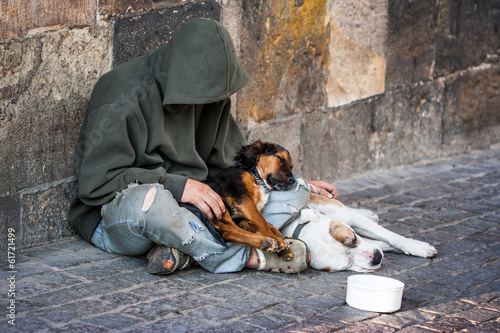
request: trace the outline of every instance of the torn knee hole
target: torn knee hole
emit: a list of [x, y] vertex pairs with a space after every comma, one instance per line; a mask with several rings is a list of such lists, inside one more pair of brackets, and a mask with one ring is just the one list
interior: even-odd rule
[[184, 246], [190, 244], [194, 241], [195, 237], [194, 233], [190, 238], [180, 243]]
[[292, 213], [294, 213], [298, 211], [298, 208], [288, 204], [288, 207]]
[[153, 188], [149, 189], [144, 198], [142, 209], [143, 212], [147, 212], [150, 209], [153, 204], [155, 200], [157, 191], [156, 187], [151, 187]]

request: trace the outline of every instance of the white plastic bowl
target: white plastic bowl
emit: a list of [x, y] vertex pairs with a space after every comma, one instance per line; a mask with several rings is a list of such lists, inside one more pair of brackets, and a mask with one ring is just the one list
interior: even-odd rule
[[401, 305], [404, 286], [404, 283], [398, 280], [381, 276], [369, 275], [353, 275], [348, 277], [346, 301], [349, 306], [362, 310], [375, 312], [386, 313], [394, 312], [400, 309]]

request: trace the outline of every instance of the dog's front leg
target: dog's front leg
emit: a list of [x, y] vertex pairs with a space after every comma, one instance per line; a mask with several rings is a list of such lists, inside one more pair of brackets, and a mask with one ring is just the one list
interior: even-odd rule
[[353, 212], [351, 225], [353, 228], [361, 233], [368, 234], [373, 238], [387, 243], [392, 247], [405, 253], [405, 254], [422, 257], [432, 257], [437, 254], [437, 250], [433, 246], [428, 243], [405, 237], [395, 233], [385, 228], [374, 222], [365, 216], [364, 215]]
[[216, 220], [211, 222], [219, 231], [221, 235], [226, 241], [247, 245], [269, 252], [276, 252], [279, 246], [274, 238], [263, 235], [257, 234], [242, 228], [235, 223], [231, 217], [228, 211], [226, 211], [220, 220]]
[[240, 207], [240, 211], [243, 219], [239, 222], [239, 226], [244, 229], [257, 234], [274, 239], [278, 245], [276, 250], [271, 252], [277, 252], [279, 256], [285, 260], [292, 260], [294, 256], [290, 250], [282, 235], [277, 228], [268, 223], [257, 208], [253, 205], [244, 205], [244, 207]]

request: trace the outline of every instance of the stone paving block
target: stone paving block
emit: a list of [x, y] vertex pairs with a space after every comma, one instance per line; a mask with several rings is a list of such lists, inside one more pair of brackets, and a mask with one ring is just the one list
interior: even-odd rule
[[[154, 281], [150, 284], [150, 280], [144, 280], [148, 282], [142, 284], [138, 283], [131, 284], [133, 289], [130, 290], [130, 292], [138, 296], [145, 297], [163, 297], [171, 295], [174, 295], [190, 291], [197, 292], [205, 286], [203, 285], [186, 281], [176, 278], [170, 276], [167, 278], [163, 277]], [[210, 296], [210, 293], [206, 294], [206, 295]]]
[[131, 317], [116, 313], [106, 314], [87, 318], [82, 320], [83, 323], [87, 323], [93, 325], [107, 329], [111, 329], [122, 330], [126, 329], [131, 326], [136, 325], [144, 324], [144, 320], [132, 317]]
[[343, 333], [360, 333], [369, 332], [388, 333], [395, 332], [398, 330], [397, 329], [393, 327], [367, 321], [355, 324], [345, 328], [338, 331], [336, 332]]
[[216, 322], [226, 322], [234, 318], [238, 318], [245, 314], [239, 309], [221, 308], [219, 304], [215, 304], [193, 309], [186, 312], [184, 312], [188, 315], [193, 318], [206, 318]]
[[397, 329], [401, 329], [408, 326], [416, 322], [414, 320], [400, 316], [396, 316], [387, 314], [383, 314], [378, 317], [369, 320], [369, 322], [375, 323], [377, 324], [381, 324], [385, 326], [389, 326]]
[[266, 331], [276, 329], [291, 323], [295, 323], [301, 317], [296, 317], [290, 316], [285, 312], [280, 313], [274, 312], [262, 312], [251, 315], [240, 320], [244, 324], [253, 325]]
[[323, 313], [322, 315], [327, 317], [333, 320], [348, 324], [355, 322], [360, 321], [371, 318], [377, 317], [379, 314], [377, 313], [359, 310], [348, 306], [344, 306], [342, 307], [338, 307], [331, 310]]
[[496, 206], [492, 206], [484, 205], [474, 203], [470, 203], [462, 206], [457, 206], [457, 208], [462, 210], [480, 215], [483, 215], [491, 213], [497, 211], [497, 207]]
[[425, 214], [424, 217], [428, 218], [433, 219], [440, 222], [457, 222], [462, 221], [466, 219], [472, 218], [473, 215], [470, 213], [453, 209], [440, 209], [435, 212], [429, 213], [430, 214]]
[[49, 308], [39, 311], [31, 312], [30, 316], [34, 316], [36, 318], [43, 318], [53, 323], [67, 323], [73, 320], [82, 319], [93, 315], [111, 310], [113, 306], [104, 302], [93, 300], [83, 300], [54, 307]]
[[461, 318], [455, 317], [443, 317], [417, 326], [439, 332], [455, 332], [473, 326], [473, 324], [466, 320]]
[[481, 284], [489, 283], [498, 278], [500, 273], [500, 269], [496, 268], [480, 267], [453, 277], [441, 279], [434, 282], [443, 285], [449, 285], [463, 291], [465, 290]]
[[400, 195], [391, 196], [380, 201], [380, 202], [395, 205], [409, 205], [419, 200], [419, 198], [413, 195], [405, 194], [398, 194]]
[[3, 316], [0, 325], [0, 331], [5, 332], [18, 332], [22, 333], [29, 332], [38, 332], [50, 329], [51, 325], [45, 321], [41, 318], [20, 317], [16, 317], [15, 326], [7, 323], [6, 317]]
[[415, 326], [413, 326], [404, 328], [403, 329], [398, 331], [400, 333], [428, 333], [433, 332], [435, 333], [435, 331]]
[[58, 327], [54, 327], [50, 329], [50, 332], [59, 332], [64, 333], [62, 332], [83, 333], [104, 333], [109, 331], [109, 330], [102, 327], [100, 327], [88, 324], [81, 322], [76, 322], [78, 323], [73, 323], [66, 325]]
[[150, 324], [143, 325], [131, 330], [134, 331], [138, 331], [146, 333], [170, 332], [183, 333], [202, 332], [209, 329], [210, 327], [215, 325], [208, 322], [200, 318], [192, 318], [180, 315], [176, 315]]
[[254, 275], [246, 275], [239, 279], [230, 282], [233, 284], [247, 288], [251, 290], [258, 291], [286, 283], [279, 275], [270, 275], [272, 276], [267, 275], [261, 276], [257, 281]]
[[496, 319], [500, 317], [500, 312], [496, 311], [489, 310], [484, 308], [474, 308], [467, 311], [458, 312], [453, 314], [454, 318], [455, 317], [463, 318], [475, 324], [492, 320]]
[[[422, 284], [416, 286], [405, 288], [403, 295], [403, 299], [402, 306], [403, 310], [408, 310], [412, 308], [415, 308], [417, 304], [424, 304], [437, 298], [452, 296], [457, 296], [461, 293], [456, 289], [451, 288], [447, 287], [446, 293], [441, 292], [445, 287], [436, 288], [432, 285], [428, 284]], [[438, 289], [438, 291], [434, 290]]]
[[31, 306], [25, 307], [25, 311], [30, 311], [37, 310], [41, 308], [45, 307], [45, 304], [61, 304], [70, 303], [77, 300], [93, 295], [89, 290], [83, 289], [85, 290], [78, 289], [78, 286], [71, 286], [73, 287], [59, 289], [42, 293], [32, 295], [28, 293], [19, 293], [20, 297], [27, 299], [34, 302]]
[[454, 314], [455, 313], [468, 310], [474, 307], [472, 304], [466, 302], [460, 301], [441, 301], [434, 305], [428, 305], [421, 309], [421, 311], [427, 312], [432, 314], [436, 314], [441, 316]]
[[278, 287], [262, 290], [261, 289], [261, 293], [271, 296], [286, 300], [295, 300], [301, 298], [312, 296], [312, 293], [304, 290], [296, 290], [298, 289], [291, 290], [289, 286], [278, 286]]
[[233, 321], [231, 322], [225, 323], [210, 327], [204, 329], [204, 332], [211, 333], [253, 333], [257, 331], [262, 330], [262, 328], [249, 324], [243, 325], [238, 321]]
[[[126, 306], [137, 303], [143, 302], [148, 300], [148, 296], [142, 296], [138, 295], [133, 291], [128, 292], [119, 292], [101, 296], [98, 300], [104, 301], [112, 304], [122, 306]], [[152, 293], [150, 295], [158, 296], [158, 294]]]
[[302, 298], [295, 301], [296, 305], [302, 306], [311, 307], [324, 310], [330, 309], [335, 306], [340, 306], [345, 304], [345, 298], [340, 298], [330, 295], [324, 296], [314, 296]]
[[306, 332], [323, 333], [336, 331], [346, 326], [339, 321], [336, 321], [321, 315], [314, 315], [296, 324], [291, 327], [280, 329], [279, 332], [298, 332]]
[[416, 323], [430, 321], [440, 316], [436, 314], [423, 311], [425, 308], [423, 309], [415, 310], [410, 310], [399, 312], [396, 313], [395, 316], [405, 318], [405, 320], [411, 320], [415, 322]]
[[435, 230], [427, 231], [418, 234], [418, 239], [421, 241], [429, 242], [435, 246], [437, 246], [442, 243], [448, 241], [457, 239], [457, 236], [455, 234], [438, 229]]
[[464, 270], [468, 270], [479, 267], [481, 263], [468, 257], [459, 255], [454, 256], [449, 256], [431, 266], [436, 266], [441, 269], [449, 271], [450, 273], [463, 271]]
[[487, 215], [488, 216], [484, 216], [480, 219], [487, 221], [496, 223], [498, 226], [498, 221], [500, 221], [500, 212], [496, 212], [498, 213]]
[[485, 233], [476, 233], [466, 237], [465, 240], [478, 243], [478, 247], [482, 247], [479, 245], [488, 244], [494, 244], [498, 242], [499, 240], [498, 235], [493, 232], [489, 232]]
[[316, 278], [318, 279], [310, 279], [298, 282], [290, 286], [293, 290], [297, 289], [298, 290], [304, 290], [317, 295], [321, 295], [331, 291], [333, 289], [338, 289], [338, 283], [346, 283], [346, 280], [337, 279], [336, 273], [332, 273], [331, 275], [326, 275], [326, 277], [322, 279]]
[[473, 234], [477, 232], [477, 230], [463, 226], [464, 225], [458, 224], [460, 225], [452, 225], [439, 228], [439, 230], [445, 231], [445, 232], [454, 234], [458, 237], [466, 237]]
[[199, 266], [195, 266], [182, 271], [176, 272], [176, 278], [182, 279], [184, 281], [195, 283], [208, 286], [223, 281], [231, 281], [241, 279], [248, 274], [251, 275], [255, 274], [259, 276], [259, 272], [244, 271], [239, 274], [235, 273], [214, 274], [209, 272], [205, 270]]
[[51, 272], [41, 274], [34, 276], [29, 276], [18, 278], [16, 285], [19, 291], [19, 295], [23, 297], [30, 295], [34, 295], [54, 290], [62, 287], [74, 286], [81, 283], [81, 281], [73, 277], [67, 275], [60, 272]]
[[43, 265], [51, 266], [57, 269], [67, 269], [79, 266], [79, 265], [97, 262], [104, 261], [108, 259], [107, 257], [100, 254], [94, 256], [90, 253], [74, 255], [66, 253], [60, 255], [54, 255], [47, 258], [39, 261]]
[[163, 299], [151, 302], [144, 302], [135, 304], [125, 308], [121, 312], [121, 313], [145, 320], [149, 322], [157, 320], [166, 316], [173, 313], [178, 311], [170, 306], [169, 302], [165, 302]]
[[246, 294], [249, 292], [247, 289], [236, 286], [229, 283], [222, 283], [197, 290], [196, 292], [202, 295], [225, 299], [231, 297], [238, 297]]
[[273, 297], [260, 294], [254, 295], [247, 295], [235, 298], [231, 298], [220, 304], [221, 308], [228, 309], [233, 309], [240, 312], [242, 314], [250, 314], [272, 306], [281, 303], [279, 299]]
[[439, 257], [443, 256], [454, 255], [462, 253], [465, 253], [469, 251], [472, 251], [484, 245], [477, 242], [465, 240], [466, 239], [460, 239], [460, 243], [455, 239], [448, 241], [444, 242], [438, 245], [438, 255]]
[[500, 330], [500, 322], [498, 321], [491, 321], [486, 323], [482, 323], [474, 327], [467, 328], [459, 332], [470, 333], [482, 333], [499, 332]]
[[294, 317], [298, 321], [311, 316], [318, 313], [318, 309], [310, 307], [298, 305], [294, 303], [281, 303], [272, 307], [272, 311], [276, 313], [282, 313]]

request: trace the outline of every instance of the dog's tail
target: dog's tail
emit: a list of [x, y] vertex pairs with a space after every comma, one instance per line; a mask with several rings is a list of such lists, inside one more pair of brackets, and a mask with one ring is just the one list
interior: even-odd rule
[[221, 235], [219, 231], [214, 227], [207, 217], [200, 209], [193, 205], [189, 203], [179, 203], [179, 206], [185, 208], [195, 215], [205, 226], [218, 242], [222, 245], [226, 247], [227, 247], [226, 241], [224, 239]]

